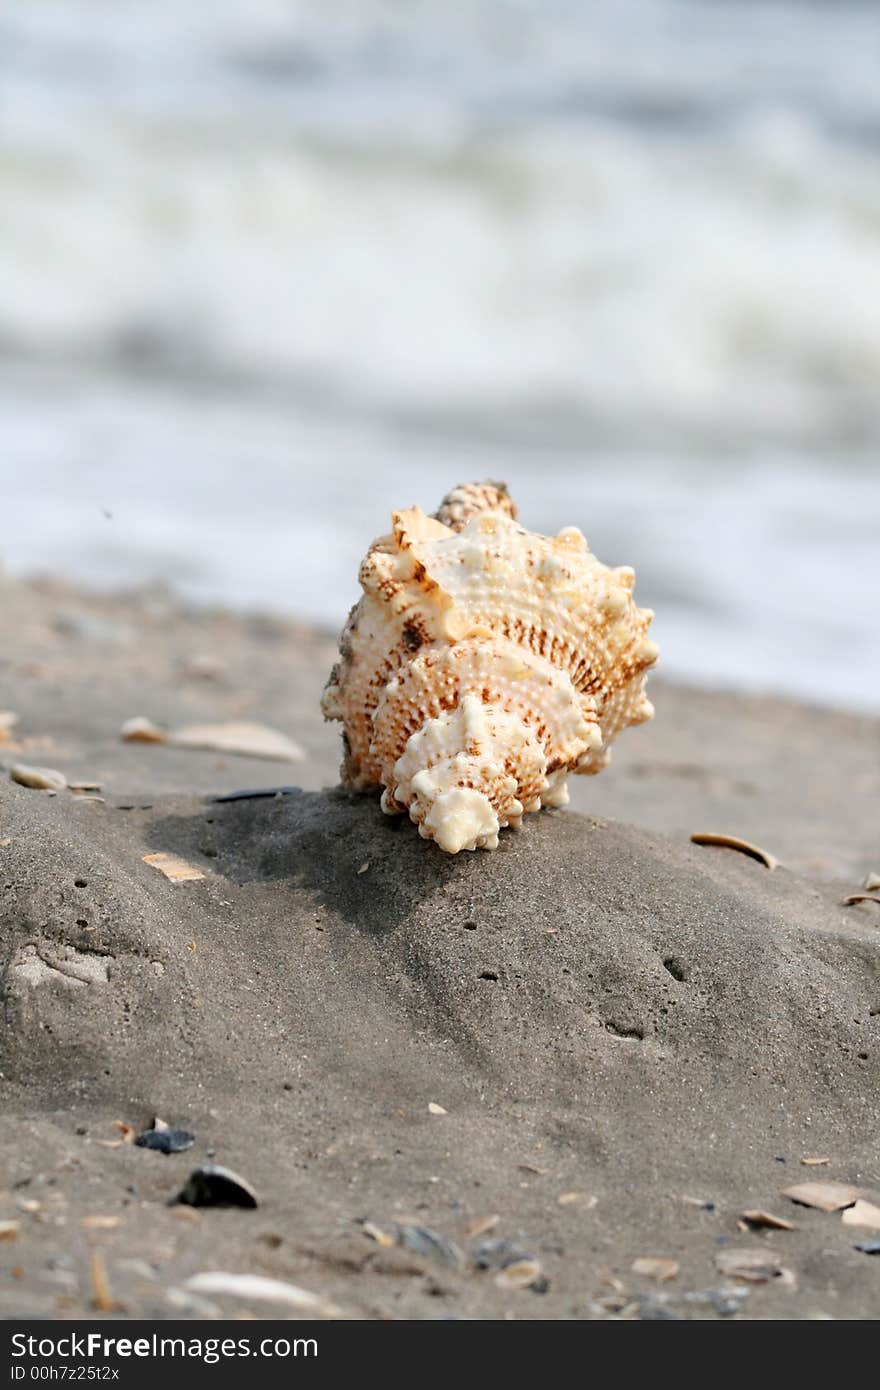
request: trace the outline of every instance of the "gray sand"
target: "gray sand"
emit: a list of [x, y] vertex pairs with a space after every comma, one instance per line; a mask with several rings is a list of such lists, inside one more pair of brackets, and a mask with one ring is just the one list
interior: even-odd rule
[[[871, 863], [876, 726], [871, 720], [660, 688], [658, 722], [621, 740], [619, 763], [586, 787], [601, 820], [571, 812], [534, 815], [494, 853], [446, 857], [369, 801], [314, 789], [332, 776], [337, 736], [313, 715], [330, 645], [318, 637], [221, 616], [198, 622], [168, 606], [152, 618], [136, 603], [87, 600], [52, 587], [9, 587], [20, 635], [0, 702], [22, 714], [22, 738], [54, 740], [26, 756], [105, 781], [106, 805], [0, 783], [0, 960], [5, 1014], [0, 1083], [0, 1220], [18, 1220], [17, 1238], [0, 1242], [0, 1315], [90, 1315], [90, 1252], [100, 1249], [121, 1317], [205, 1316], [216, 1310], [286, 1316], [284, 1308], [183, 1291], [188, 1275], [218, 1269], [282, 1278], [327, 1297], [353, 1317], [642, 1317], [873, 1318], [880, 1312], [880, 1261], [853, 1249], [868, 1233], [781, 1197], [787, 1184], [820, 1178], [854, 1183], [879, 1202], [880, 908], [839, 905]], [[117, 743], [118, 724], [138, 712], [169, 721], [245, 716], [277, 725], [309, 749], [300, 767]], [[257, 1211], [206, 1210], [193, 1221], [168, 1204], [194, 1166], [212, 1157], [245, 1175], [262, 1198]], [[491, 1237], [512, 1241], [541, 1262], [548, 1290], [499, 1288], [494, 1273], [473, 1269], [469, 1222], [497, 1214]], [[194, 1149], [172, 1157], [112, 1142], [117, 1119], [143, 1129], [155, 1114], [198, 1135]], [[736, 1286], [716, 1271], [716, 1256], [732, 1246], [773, 1251], [794, 1277]], [[464, 1267], [370, 1239], [361, 1222], [392, 1233], [398, 1223], [425, 1226], [462, 1247]], [[772, 873], [745, 856], [689, 844], [686, 828], [757, 835], [788, 864]], [[54, 618], [61, 605], [115, 624], [138, 621], [137, 642], [60, 631]], [[204, 792], [296, 781], [306, 789], [284, 798], [212, 804]], [[173, 885], [142, 858], [158, 851], [178, 853], [206, 877]], [[222, 651], [226, 672], [210, 681], [184, 674], [196, 640]], [[739, 1214], [763, 1207], [796, 1221], [796, 1231], [740, 1232]], [[672, 1257], [681, 1270], [662, 1286], [630, 1270], [637, 1256]], [[833, 729], [840, 773], [819, 758]], [[113, 1229], [80, 1225], [94, 1215], [120, 1218]], [[828, 1156], [829, 1167], [801, 1167], [805, 1156]]]

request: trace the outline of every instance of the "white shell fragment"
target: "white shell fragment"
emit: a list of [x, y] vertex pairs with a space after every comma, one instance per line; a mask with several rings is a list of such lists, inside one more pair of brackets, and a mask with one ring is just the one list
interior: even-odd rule
[[500, 828], [519, 825], [525, 813], [567, 804], [566, 778], [572, 773], [599, 773], [608, 761], [608, 746], [621, 729], [650, 719], [654, 711], [644, 692], [647, 669], [657, 660], [658, 647], [646, 636], [653, 614], [634, 605], [634, 572], [628, 568], [610, 569], [593, 557], [580, 530], [568, 527], [553, 538], [528, 532], [516, 522], [516, 511], [503, 485], [487, 483], [453, 488], [433, 518], [416, 507], [392, 514], [392, 532], [373, 543], [360, 568], [363, 596], [351, 613], [340, 642], [341, 658], [332, 672], [321, 704], [326, 718], [343, 722], [345, 746], [342, 782], [356, 791], [382, 790], [381, 807], [389, 814], [407, 812], [422, 834], [450, 853], [497, 846]]
[[259, 1275], [234, 1273], [223, 1271], [206, 1271], [189, 1277], [184, 1284], [185, 1288], [197, 1293], [225, 1295], [250, 1301], [283, 1304], [313, 1316], [337, 1319], [343, 1316], [342, 1312], [336, 1305], [319, 1295], [295, 1285]]

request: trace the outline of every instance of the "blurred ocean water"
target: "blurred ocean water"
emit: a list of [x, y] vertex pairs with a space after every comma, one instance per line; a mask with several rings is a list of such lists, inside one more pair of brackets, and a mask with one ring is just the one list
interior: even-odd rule
[[602, 560], [636, 565], [639, 599], [655, 608], [665, 671], [698, 680], [791, 692], [813, 700], [880, 709], [877, 621], [880, 573], [880, 9], [864, 0], [739, 0], [322, 0], [12, 0], [0, 14], [0, 558], [11, 573], [51, 569], [105, 586], [163, 578], [197, 600], [266, 606], [337, 625], [355, 596], [357, 559], [397, 505], [434, 507], [450, 484], [469, 478], [505, 477], [534, 530], [579, 524]]

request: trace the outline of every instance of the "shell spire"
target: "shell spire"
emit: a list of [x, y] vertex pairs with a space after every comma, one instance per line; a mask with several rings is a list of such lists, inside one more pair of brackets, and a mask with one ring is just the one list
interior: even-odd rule
[[519, 825], [524, 813], [567, 803], [566, 776], [600, 771], [608, 762], [608, 745], [622, 728], [648, 720], [654, 712], [644, 693], [646, 674], [659, 652], [646, 634], [653, 615], [633, 602], [634, 571], [626, 567], [611, 570], [593, 557], [581, 532], [571, 527], [550, 538], [525, 531], [503, 483], [482, 483], [453, 488], [432, 518], [416, 507], [392, 515], [392, 532], [373, 543], [360, 568], [363, 597], [352, 611], [340, 642], [341, 658], [333, 670], [321, 703], [326, 718], [342, 720], [344, 732], [343, 784], [360, 791], [382, 790], [382, 809], [391, 814], [407, 812], [422, 834], [448, 852], [497, 847], [500, 828]]

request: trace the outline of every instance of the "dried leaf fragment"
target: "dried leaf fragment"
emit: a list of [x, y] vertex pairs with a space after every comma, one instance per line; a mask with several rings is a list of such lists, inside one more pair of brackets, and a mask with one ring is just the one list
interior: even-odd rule
[[169, 733], [167, 741], [175, 746], [213, 751], [277, 761], [297, 762], [306, 757], [303, 749], [284, 734], [261, 724], [243, 721], [235, 721], [219, 724], [195, 724], [186, 726]]
[[790, 1231], [797, 1229], [794, 1223], [761, 1209], [750, 1209], [742, 1213], [742, 1218], [744, 1222], [753, 1227], [763, 1227]]
[[774, 856], [760, 847], [738, 837], [721, 833], [705, 832], [696, 832], [691, 834], [690, 838], [692, 842], [699, 845], [729, 848], [749, 856], [764, 864], [767, 869], [771, 871], [779, 866], [780, 861]]
[[143, 862], [157, 869], [172, 882], [179, 882], [203, 879], [205, 875], [200, 869], [177, 856], [162, 852], [143, 856]]
[[863, 1227], [876, 1231], [880, 1231], [880, 1207], [862, 1199], [858, 1199], [853, 1206], [842, 1211], [842, 1220], [844, 1224]]
[[842, 901], [842, 905], [846, 906], [855, 905], [861, 903], [873, 903], [880, 906], [880, 895], [863, 892], [848, 895]]
[[828, 1212], [839, 1210], [853, 1205], [862, 1195], [861, 1189], [849, 1185], [833, 1182], [809, 1182], [795, 1185], [783, 1190], [782, 1195], [799, 1204]]
[[662, 1282], [675, 1278], [680, 1268], [678, 1261], [670, 1258], [660, 1257], [639, 1257], [633, 1261], [631, 1268], [633, 1273]]

